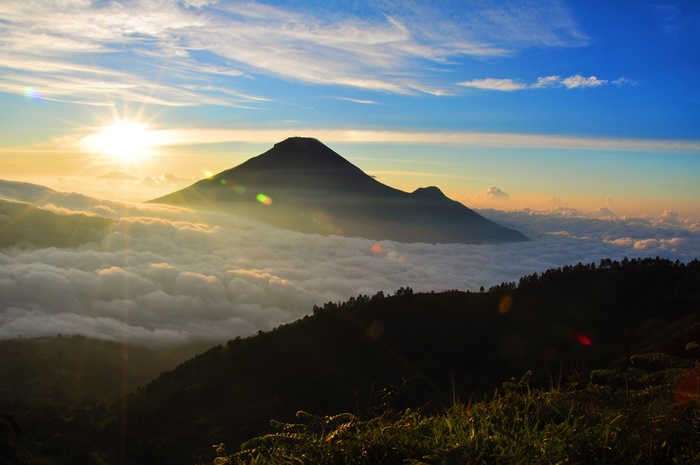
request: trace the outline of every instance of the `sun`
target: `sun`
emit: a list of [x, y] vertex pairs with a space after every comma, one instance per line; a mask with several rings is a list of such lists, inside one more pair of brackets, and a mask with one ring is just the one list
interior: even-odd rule
[[90, 151], [110, 158], [115, 162], [123, 164], [134, 164], [151, 157], [156, 153], [155, 149], [159, 144], [156, 131], [151, 130], [147, 124], [135, 121], [119, 120], [112, 124], [101, 127], [94, 133], [83, 139], [83, 145]]

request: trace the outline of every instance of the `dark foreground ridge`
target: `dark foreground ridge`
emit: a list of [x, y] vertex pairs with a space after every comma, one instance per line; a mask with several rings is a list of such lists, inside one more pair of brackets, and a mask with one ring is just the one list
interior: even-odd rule
[[450, 243], [474, 244], [527, 241], [526, 237], [517, 231], [500, 226], [461, 204], [448, 198], [436, 187], [421, 188], [412, 193], [401, 191], [380, 183], [316, 139], [299, 137], [293, 137], [276, 144], [272, 149], [235, 167], [198, 182], [184, 189], [150, 201], [206, 209], [224, 211], [259, 220], [278, 227], [308, 233], [332, 234], [381, 240], [386, 239], [402, 242]]
[[[657, 368], [664, 353], [693, 368], [700, 355], [700, 261], [684, 264], [660, 259], [624, 260], [620, 263], [605, 259], [598, 264], [569, 266], [521, 278], [519, 283], [504, 283], [485, 292], [414, 293], [403, 287], [390, 296], [381, 292], [314, 307], [311, 316], [249, 338], [236, 338], [198, 355], [123, 398], [77, 411], [58, 406], [27, 405], [26, 399], [0, 406], [0, 412], [12, 416], [0, 421], [0, 464], [4, 447], [21, 455], [25, 446], [34, 456], [51, 458], [46, 461], [9, 461], [26, 465], [60, 465], [149, 464], [194, 465], [200, 456], [206, 464], [213, 453], [212, 444], [226, 443], [230, 454], [243, 442], [270, 431], [270, 420], [296, 423], [299, 410], [322, 416], [346, 412], [364, 421], [391, 411], [443, 412], [458, 400], [476, 403], [503, 382], [532, 370], [531, 387], [602, 384], [601, 375], [617, 385], [624, 399], [645, 386], [639, 383], [653, 367], [642, 364], [641, 353]], [[537, 395], [527, 412], [554, 405], [574, 436], [555, 435], [561, 444], [584, 440], [579, 416], [568, 407], [542, 403]], [[583, 403], [584, 412], [599, 412], [601, 404], [618, 403], [612, 391], [597, 388], [590, 392], [570, 391], [577, 398], [591, 394], [595, 397]], [[645, 420], [608, 414], [592, 419], [600, 427], [618, 426]], [[308, 461], [299, 463], [408, 463], [403, 461]], [[669, 461], [600, 460], [595, 463], [682, 463]], [[8, 389], [21, 381], [19, 370], [2, 379]], [[539, 462], [534, 460], [493, 461], [493, 463], [562, 463], [566, 460]], [[697, 400], [697, 372], [693, 372], [689, 392]], [[427, 463], [483, 463], [491, 461], [428, 461]], [[657, 431], [653, 438], [660, 443], [668, 439]], [[245, 463], [297, 463], [293, 461], [262, 461]], [[499, 414], [488, 418], [506, 421], [509, 417]], [[640, 395], [648, 399], [652, 391], [643, 391]], [[691, 457], [696, 457], [700, 446], [698, 442]], [[696, 422], [687, 431], [698, 431]], [[322, 443], [344, 444], [330, 439]], [[616, 436], [603, 431], [600, 437]]]

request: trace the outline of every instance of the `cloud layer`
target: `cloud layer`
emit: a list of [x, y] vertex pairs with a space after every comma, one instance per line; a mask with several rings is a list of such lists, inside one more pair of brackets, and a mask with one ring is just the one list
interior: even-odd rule
[[0, 338], [78, 333], [109, 340], [125, 340], [144, 345], [163, 346], [184, 344], [200, 340], [218, 342], [272, 328], [311, 313], [312, 306], [382, 290], [390, 292], [407, 285], [417, 291], [456, 289], [476, 290], [531, 273], [578, 262], [597, 262], [602, 258], [659, 256], [686, 261], [697, 257], [700, 246], [700, 232], [695, 224], [685, 223], [670, 211], [660, 219], [604, 219], [562, 214], [543, 214], [526, 210], [515, 212], [483, 211], [486, 216], [506, 226], [517, 228], [534, 240], [527, 243], [488, 246], [408, 244], [385, 241], [302, 234], [281, 230], [226, 214], [196, 213], [171, 207], [124, 204], [72, 194], [60, 193], [33, 185], [0, 181], [0, 197], [30, 202], [57, 212], [80, 211], [117, 220], [103, 241], [72, 248], [5, 249], [0, 251]]

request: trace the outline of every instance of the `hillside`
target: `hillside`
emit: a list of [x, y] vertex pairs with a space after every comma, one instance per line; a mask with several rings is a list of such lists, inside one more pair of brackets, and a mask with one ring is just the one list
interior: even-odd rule
[[382, 184], [317, 140], [312, 138], [294, 137], [276, 144], [272, 149], [237, 166], [200, 181], [189, 187], [150, 201], [207, 209], [220, 210], [256, 219], [279, 227], [309, 233], [330, 234], [377, 239], [389, 239], [401, 242], [453, 243], [492, 243], [526, 241], [526, 237], [517, 231], [500, 226], [461, 204], [448, 198], [437, 187], [421, 188], [411, 194]]
[[[315, 315], [249, 339], [233, 341], [210, 350], [164, 374], [141, 391], [129, 397], [126, 406], [126, 455], [136, 462], [146, 460], [156, 463], [191, 463], [195, 454], [205, 454], [213, 441], [235, 444], [266, 431], [268, 419], [291, 420], [298, 409], [318, 414], [349, 412], [362, 416], [371, 415], [375, 408], [419, 406], [440, 409], [458, 399], [478, 398], [512, 376], [532, 369], [535, 383], [546, 385], [554, 378], [587, 383], [589, 370], [610, 364], [651, 348], [682, 353], [686, 343], [700, 337], [700, 261], [686, 265], [659, 260], [635, 260], [619, 262], [602, 261], [601, 266], [581, 265], [524, 277], [518, 285], [507, 283], [484, 293], [455, 292], [416, 294], [404, 289], [394, 296], [360, 296], [343, 304], [331, 303], [315, 309]], [[112, 444], [114, 454], [120, 445]]]

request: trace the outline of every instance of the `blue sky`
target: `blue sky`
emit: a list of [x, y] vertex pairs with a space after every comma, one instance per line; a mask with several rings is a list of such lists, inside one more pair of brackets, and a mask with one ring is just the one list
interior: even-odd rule
[[291, 134], [317, 137], [382, 182], [406, 190], [436, 184], [452, 197], [474, 207], [553, 209], [572, 208], [584, 213], [604, 211], [625, 215], [660, 215], [669, 210], [700, 220], [700, 5], [696, 2], [500, 1], [304, 1], [252, 2], [192, 0], [174, 1], [3, 0], [0, 9], [0, 178], [31, 180], [74, 190], [96, 189], [88, 181], [111, 170], [126, 171], [139, 180], [126, 187], [103, 186], [100, 195], [146, 199], [156, 193], [145, 188], [172, 189], [173, 183], [160, 182], [165, 172], [183, 183], [237, 165]]

